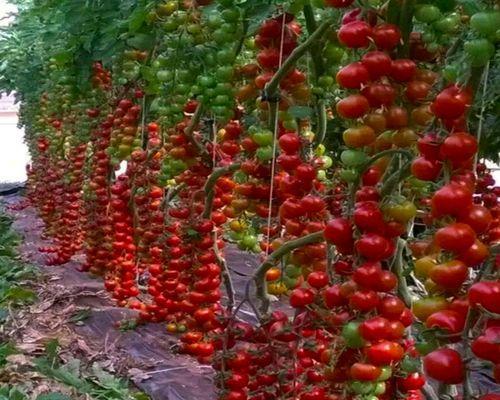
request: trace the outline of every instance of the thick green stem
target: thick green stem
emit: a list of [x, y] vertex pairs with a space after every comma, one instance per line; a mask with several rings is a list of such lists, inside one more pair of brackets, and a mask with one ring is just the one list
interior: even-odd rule
[[404, 277], [403, 265], [404, 261], [403, 258], [403, 254], [405, 249], [406, 243], [404, 239], [399, 238], [397, 246], [397, 252], [395, 257], [393, 269], [398, 279], [398, 293], [405, 303], [408, 308], [411, 308], [412, 304], [412, 297], [409, 291], [405, 275]]
[[284, 256], [296, 249], [306, 245], [320, 242], [324, 240], [323, 233], [321, 230], [320, 232], [316, 232], [288, 242], [284, 244], [268, 256], [266, 260], [261, 264], [255, 273], [253, 279], [256, 286], [256, 296], [260, 301], [260, 312], [264, 315], [268, 313], [270, 302], [267, 291], [265, 280], [266, 272], [275, 265], [276, 262]]
[[264, 90], [264, 98], [267, 100], [275, 98], [278, 90], [279, 84], [286, 76], [294, 66], [297, 61], [313, 46], [317, 43], [317, 42], [326, 32], [332, 23], [332, 19], [326, 19], [309, 37], [309, 38], [296, 48], [290, 55], [282, 65], [273, 77], [273, 78], [266, 86]]
[[318, 102], [317, 106], [318, 120], [317, 133], [316, 131], [315, 141], [316, 145], [317, 145], [321, 144], [324, 140], [326, 135], [327, 127], [327, 120], [326, 109], [325, 104], [323, 99], [319, 99]]
[[211, 216], [213, 205], [213, 201], [215, 194], [214, 188], [216, 183], [219, 178], [231, 172], [233, 172], [240, 168], [241, 165], [237, 163], [226, 167], [215, 169], [207, 180], [204, 188], [205, 196], [206, 196], [205, 203], [205, 207], [203, 217], [207, 219]]
[[[310, 50], [310, 54], [313, 61], [313, 65], [315, 73], [316, 78], [317, 78], [324, 74], [325, 68], [323, 59], [321, 56], [321, 51], [320, 42], [316, 42], [311, 46]], [[306, 27], [309, 34], [312, 35], [317, 29], [317, 24], [312, 6], [310, 4], [306, 4], [303, 9], [304, 16], [306, 23]]]

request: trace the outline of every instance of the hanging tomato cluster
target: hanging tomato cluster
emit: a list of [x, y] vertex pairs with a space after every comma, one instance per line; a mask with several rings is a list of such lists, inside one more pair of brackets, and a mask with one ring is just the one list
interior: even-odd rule
[[[499, 336], [500, 292], [498, 249], [500, 238], [500, 191], [480, 156], [496, 143], [490, 132], [496, 103], [498, 9], [455, 1], [425, 2], [329, 0], [290, 0], [271, 7], [267, 1], [199, 0], [148, 1], [128, 8], [111, 0], [117, 13], [102, 10], [103, 5], [78, 11], [93, 23], [81, 24], [82, 35], [71, 33], [77, 28], [46, 15], [51, 24], [64, 24], [64, 34], [54, 47], [40, 39], [23, 47], [1, 70], [19, 73], [23, 79], [1, 82], [21, 93], [21, 116], [33, 161], [28, 170], [28, 196], [40, 215], [53, 245], [45, 248], [48, 264], [64, 264], [82, 249], [87, 259], [82, 269], [103, 278], [105, 287], [118, 305], [136, 310], [138, 323], [165, 323], [167, 332], [179, 335], [179, 351], [214, 367], [216, 396], [221, 400], [341, 400], [438, 399], [457, 389], [466, 400], [494, 400], [496, 395], [483, 395], [471, 376], [470, 360], [478, 359], [495, 382], [500, 382]], [[228, 246], [255, 254], [259, 264], [251, 273], [241, 294], [236, 292], [224, 253]], [[20, 67], [34, 56], [42, 67], [30, 70], [37, 90]], [[68, 0], [61, 0], [61, 7], [77, 7]]]

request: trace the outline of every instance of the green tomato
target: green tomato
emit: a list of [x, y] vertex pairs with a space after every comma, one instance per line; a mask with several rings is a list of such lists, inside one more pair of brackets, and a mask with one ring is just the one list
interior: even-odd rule
[[285, 273], [285, 275], [291, 278], [297, 278], [301, 276], [302, 274], [302, 268], [299, 266], [292, 264], [287, 264], [284, 271]]
[[272, 147], [268, 146], [264, 146], [266, 147], [260, 147], [260, 148], [256, 150], [256, 157], [261, 161], [268, 161], [272, 159], [273, 157], [273, 151]]
[[473, 15], [470, 20], [470, 24], [471, 28], [479, 34], [483, 36], [488, 37], [496, 35], [496, 31], [500, 29], [500, 12], [496, 11], [494, 12], [480, 12]]
[[457, 14], [453, 13], [437, 21], [433, 24], [433, 27], [438, 31], [444, 33], [454, 33], [458, 28], [460, 24], [460, 16]]
[[387, 380], [391, 378], [392, 374], [392, 368], [389, 366], [385, 366], [381, 368], [381, 373], [377, 380], [377, 381], [382, 382]]
[[269, 130], [261, 130], [252, 135], [252, 139], [260, 146], [269, 146], [273, 143], [274, 137], [274, 133]]
[[215, 79], [213, 77], [205, 76], [199, 76], [198, 78], [198, 82], [202, 88], [213, 88], [215, 87], [217, 83]]
[[357, 394], [364, 395], [369, 394], [373, 392], [375, 388], [375, 384], [374, 384], [370, 382], [352, 381], [350, 384], [350, 388], [353, 392]]
[[239, 19], [240, 15], [239, 8], [237, 7], [233, 7], [235, 8], [226, 9], [221, 12], [221, 15], [225, 22], [237, 22]]
[[247, 234], [243, 236], [239, 244], [243, 249], [252, 249], [258, 244], [258, 240], [256, 236], [255, 235], [251, 235]]
[[331, 157], [327, 156], [322, 156], [321, 159], [322, 167], [326, 169], [330, 168], [333, 164], [333, 161]]
[[336, 63], [336, 64], [341, 62], [345, 54], [344, 50], [333, 43], [329, 42], [328, 42], [325, 47], [323, 51], [323, 55], [328, 61], [332, 63]]
[[358, 173], [356, 172], [357, 171], [344, 169], [340, 171], [340, 178], [344, 181], [350, 183], [355, 182], [358, 177]]
[[233, 67], [229, 65], [227, 66], [221, 66], [217, 68], [216, 75], [217, 79], [221, 80], [226, 81], [230, 80], [233, 74]]
[[378, 399], [377, 396], [384, 394], [386, 389], [386, 385], [385, 382], [378, 382], [377, 384], [376, 382], [375, 388], [373, 392], [374, 397]]
[[418, 21], [425, 23], [431, 23], [436, 21], [441, 18], [441, 12], [438, 7], [429, 4], [427, 5], [423, 5], [417, 8], [416, 12], [415, 13], [415, 18]]
[[366, 162], [368, 158], [368, 156], [363, 151], [348, 149], [350, 150], [344, 150], [341, 154], [341, 160], [344, 165], [349, 168], [354, 168], [360, 166]]
[[486, 65], [490, 59], [494, 56], [495, 52], [495, 46], [490, 42], [486, 39], [476, 39], [469, 41], [465, 42], [464, 49], [473, 66], [476, 67], [480, 67]]
[[317, 156], [321, 156], [325, 154], [326, 148], [323, 144], [319, 144], [316, 149], [315, 152], [315, 153]]
[[451, 82], [456, 82], [458, 78], [459, 74], [459, 65], [455, 64], [450, 64], [446, 66], [445, 66], [443, 70], [443, 76], [446, 81]]
[[316, 179], [320, 181], [325, 181], [327, 178], [326, 171], [321, 169], [322, 170], [318, 170], [317, 173]]
[[328, 75], [324, 75], [318, 78], [318, 85], [324, 88], [329, 88], [333, 86], [335, 82], [334, 78], [332, 76]]
[[341, 334], [344, 339], [348, 348], [361, 348], [365, 345], [365, 341], [361, 336], [359, 332], [359, 327], [360, 323], [352, 321], [345, 325], [344, 326]]
[[235, 57], [234, 51], [231, 49], [224, 49], [218, 51], [217, 54], [216, 59], [217, 57], [217, 62], [223, 64], [228, 64], [233, 62]]
[[291, 278], [287, 276], [284, 276], [282, 279], [283, 282], [287, 288], [292, 288], [296, 287], [298, 283], [298, 279], [296, 278]]

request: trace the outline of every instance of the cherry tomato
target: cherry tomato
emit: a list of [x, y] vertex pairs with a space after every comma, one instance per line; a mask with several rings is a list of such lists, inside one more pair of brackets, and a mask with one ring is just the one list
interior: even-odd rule
[[464, 365], [461, 356], [457, 351], [447, 348], [443, 348], [434, 351], [425, 356], [423, 360], [423, 365], [425, 373], [430, 377], [440, 382], [447, 384], [458, 384], [462, 382], [464, 377]]

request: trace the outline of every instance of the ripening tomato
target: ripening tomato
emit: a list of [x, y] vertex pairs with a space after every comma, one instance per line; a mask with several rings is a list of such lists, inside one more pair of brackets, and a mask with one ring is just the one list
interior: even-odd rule
[[458, 253], [470, 247], [476, 241], [476, 235], [473, 229], [469, 225], [462, 223], [452, 223], [438, 230], [435, 235], [436, 244], [443, 250]]
[[359, 381], [375, 381], [381, 374], [381, 369], [378, 367], [371, 364], [361, 363], [354, 363], [350, 368], [350, 375], [352, 379]]
[[362, 85], [365, 85], [370, 79], [370, 75], [366, 66], [359, 62], [354, 62], [344, 67], [337, 73], [336, 78], [337, 83], [342, 87], [348, 89], [360, 89]]
[[430, 377], [440, 382], [447, 384], [458, 384], [462, 382], [464, 377], [464, 365], [461, 356], [457, 351], [447, 348], [441, 348], [443, 349], [438, 349], [426, 355], [423, 360], [423, 365], [425, 373]]
[[350, 147], [357, 148], [364, 147], [374, 142], [376, 135], [373, 129], [366, 125], [362, 125], [357, 127], [347, 129], [343, 134], [343, 139], [346, 145]]
[[390, 56], [386, 53], [381, 51], [371, 51], [364, 55], [361, 61], [368, 71], [370, 76], [374, 80], [379, 79], [380, 77], [389, 75], [391, 73], [392, 65], [392, 60]]
[[354, 21], [347, 24], [341, 26], [338, 32], [338, 38], [341, 43], [350, 48], [363, 48], [368, 47], [369, 43], [370, 43], [369, 39], [372, 32], [372, 28], [367, 22], [363, 21]]
[[442, 310], [447, 309], [449, 304], [447, 300], [443, 297], [437, 296], [439, 297], [429, 297], [420, 299], [414, 302], [412, 306], [412, 310], [415, 317], [422, 321], [426, 321], [429, 316], [437, 312]]
[[385, 115], [388, 129], [398, 129], [403, 128], [408, 126], [408, 113], [406, 108], [392, 105], [386, 112]]
[[366, 355], [368, 360], [372, 363], [379, 366], [388, 365], [392, 363], [398, 362], [402, 359], [404, 355], [404, 351], [403, 347], [399, 344], [395, 342], [389, 341], [382, 341], [378, 343], [373, 344], [366, 349]]
[[[377, 47], [382, 50], [392, 50], [400, 44], [401, 38], [401, 32], [399, 28], [393, 24], [383, 23], [376, 26], [373, 30], [372, 37]], [[359, 47], [365, 47], [364, 45]]]
[[483, 281], [474, 284], [470, 287], [468, 295], [469, 301], [472, 306], [480, 305], [487, 310], [494, 313], [500, 314], [500, 281]]
[[357, 94], [353, 94], [341, 100], [337, 103], [336, 108], [338, 114], [344, 118], [351, 119], [356, 119], [361, 117], [365, 115], [370, 109], [370, 105], [367, 99], [362, 95]]
[[411, 80], [407, 85], [405, 94], [409, 101], [415, 104], [425, 100], [430, 92], [431, 85], [423, 81], [415, 80]]
[[462, 262], [458, 260], [452, 260], [447, 262], [437, 265], [430, 271], [429, 276], [433, 281], [441, 287], [446, 289], [453, 290], [459, 289], [463, 283], [468, 277], [469, 271], [468, 267]]

